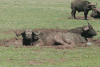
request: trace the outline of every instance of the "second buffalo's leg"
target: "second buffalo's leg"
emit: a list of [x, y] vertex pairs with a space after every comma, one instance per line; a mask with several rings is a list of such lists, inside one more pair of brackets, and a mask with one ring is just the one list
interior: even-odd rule
[[70, 45], [75, 45], [75, 42], [74, 42], [70, 39], [65, 36], [64, 39], [64, 41]]
[[54, 42], [56, 42], [60, 44], [65, 45], [65, 44], [68, 45], [68, 44], [64, 42], [61, 36], [57, 35], [55, 35], [54, 38]]
[[75, 8], [73, 11], [73, 8], [71, 14], [74, 20], [75, 19], [76, 19], [75, 15], [76, 11]]
[[71, 14], [74, 19], [76, 19], [75, 14], [76, 14], [76, 10], [77, 9], [73, 8]]
[[43, 46], [44, 44], [42, 41], [38, 43], [37, 42], [36, 46]]
[[61, 36], [57, 35], [54, 36], [54, 41], [58, 43], [63, 45], [64, 48], [71, 48], [75, 46], [72, 45], [68, 45], [68, 43], [65, 43], [62, 38]]
[[72, 10], [71, 14], [74, 20], [75, 19], [77, 18], [75, 16], [76, 10], [73, 6], [74, 6], [71, 2], [71, 8]]

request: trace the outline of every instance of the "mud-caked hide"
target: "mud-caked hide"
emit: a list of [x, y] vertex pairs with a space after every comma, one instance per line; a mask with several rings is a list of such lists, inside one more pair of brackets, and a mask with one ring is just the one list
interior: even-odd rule
[[68, 30], [68, 32], [80, 34], [82, 36], [86, 38], [90, 38], [97, 35], [96, 31], [93, 29], [92, 24], [91, 26], [88, 22], [88, 25], [81, 27], [76, 27], [78, 28]]
[[91, 11], [93, 12], [90, 14], [91, 17], [96, 18], [100, 18], [100, 8], [95, 8]]
[[33, 38], [34, 34], [32, 30], [30, 29], [24, 29], [26, 30], [18, 31], [16, 32], [16, 36], [20, 37], [18, 36], [22, 35], [23, 39], [23, 45], [29, 46], [27, 45], [33, 45], [32, 41], [33, 43]]

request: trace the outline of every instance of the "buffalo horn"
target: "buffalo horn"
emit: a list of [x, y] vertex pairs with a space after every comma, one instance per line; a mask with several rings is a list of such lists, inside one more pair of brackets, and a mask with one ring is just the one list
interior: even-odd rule
[[96, 5], [94, 3], [90, 3], [89, 5]]
[[33, 31], [36, 35], [39, 35], [40, 33], [39, 29], [38, 32], [39, 33], [37, 33]]

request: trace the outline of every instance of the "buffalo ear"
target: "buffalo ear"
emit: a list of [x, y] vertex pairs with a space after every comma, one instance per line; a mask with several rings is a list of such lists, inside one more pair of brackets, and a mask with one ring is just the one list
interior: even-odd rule
[[19, 37], [19, 36], [24, 34], [26, 32], [24, 31], [17, 31], [15, 32], [17, 37]]
[[89, 29], [88, 25], [83, 27], [84, 31], [90, 30]]

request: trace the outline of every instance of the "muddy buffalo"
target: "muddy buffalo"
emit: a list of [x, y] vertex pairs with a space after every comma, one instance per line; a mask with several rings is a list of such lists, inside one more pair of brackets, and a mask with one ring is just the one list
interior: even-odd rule
[[91, 26], [88, 22], [88, 25], [81, 27], [76, 27], [78, 28], [67, 30], [69, 31], [67, 32], [76, 33], [80, 35], [82, 36], [80, 37], [84, 37], [87, 42], [87, 38], [91, 38], [96, 35], [97, 35], [96, 31], [93, 29], [92, 24]]
[[92, 26], [88, 23], [88, 25], [81, 27], [80, 27], [73, 29], [68, 30], [67, 33], [61, 32], [56, 32], [52, 31], [54, 32], [50, 31], [41, 32], [37, 37], [38, 38], [40, 43], [38, 44], [39, 46], [42, 42], [43, 45], [51, 45], [56, 43], [59, 44], [66, 45], [67, 42], [67, 45], [75, 45], [76, 43], [87, 42], [87, 38], [90, 38], [96, 35], [97, 35], [96, 31], [94, 30]]
[[[34, 32], [34, 30], [29, 31], [32, 33], [28, 34], [30, 33], [26, 30], [19, 34], [18, 33], [15, 35], [19, 36], [17, 35], [22, 35], [23, 36], [23, 40], [24, 38], [28, 40], [23, 44], [25, 44], [27, 42], [32, 42], [30, 43], [34, 42], [32, 43], [36, 45], [36, 46], [49, 45], [56, 45], [54, 44], [64, 45], [64, 47], [74, 47], [74, 46], [76, 43], [87, 42], [87, 38], [90, 38], [96, 35], [97, 35], [96, 32], [90, 24], [87, 25], [82, 27], [80, 27], [73, 29], [68, 30], [67, 33], [61, 32], [49, 31], [37, 32], [39, 33]], [[28, 37], [26, 36], [31, 35], [31, 38], [30, 36]], [[27, 39], [32, 39], [30, 41]], [[23, 41], [24, 43], [24, 39]]]
[[[32, 31], [31, 29], [27, 29], [22, 31], [18, 31], [14, 32], [17, 34], [15, 35], [19, 37], [21, 34], [23, 38], [23, 45], [27, 45], [25, 46], [29, 45], [33, 45], [32, 41], [33, 43], [33, 40], [34, 42], [33, 37], [36, 36]], [[37, 32], [37, 34], [38, 34], [38, 33]]]
[[91, 14], [90, 15], [91, 17], [96, 18], [100, 18], [100, 8], [94, 8]]
[[[18, 36], [22, 35], [23, 39], [23, 45], [27, 45], [25, 46], [29, 45], [33, 45], [33, 44], [36, 40], [37, 43], [36, 44], [37, 46], [48, 45], [53, 45], [54, 43], [58, 43], [64, 45], [66, 45], [66, 47], [71, 47], [71, 46], [64, 42], [62, 37], [60, 36], [64, 33], [58, 32], [60, 33], [57, 33], [53, 31], [54, 32], [50, 31], [39, 32], [37, 33], [35, 32], [30, 29], [26, 29], [28, 30], [20, 31], [22, 32], [17, 31], [16, 34]], [[32, 44], [32, 42], [33, 42], [33, 43]]]
[[97, 4], [96, 5], [88, 1], [83, 0], [85, 1], [81, 0], [76, 0], [72, 2], [71, 3], [71, 7], [72, 11], [71, 14], [74, 19], [76, 19], [75, 15], [76, 11], [80, 12], [84, 12], [84, 17], [86, 21], [87, 19], [87, 15], [90, 10], [93, 10], [93, 7], [94, 9]]

